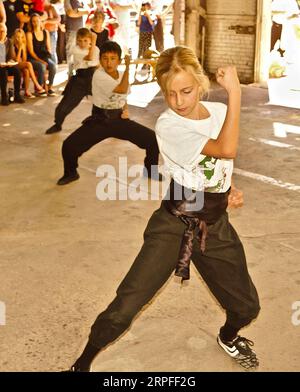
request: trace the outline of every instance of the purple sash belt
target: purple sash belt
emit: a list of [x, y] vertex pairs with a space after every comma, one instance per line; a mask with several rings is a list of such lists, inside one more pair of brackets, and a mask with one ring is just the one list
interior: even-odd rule
[[190, 263], [193, 247], [194, 233], [196, 230], [196, 238], [198, 239], [202, 253], [205, 251], [206, 240], [208, 233], [207, 226], [214, 224], [226, 210], [228, 203], [228, 197], [230, 189], [224, 193], [216, 193], [193, 191], [178, 184], [172, 179], [167, 195], [164, 200], [164, 204], [168, 211], [186, 224], [186, 228], [183, 235], [175, 271], [175, 275], [181, 277], [182, 281], [190, 278]]

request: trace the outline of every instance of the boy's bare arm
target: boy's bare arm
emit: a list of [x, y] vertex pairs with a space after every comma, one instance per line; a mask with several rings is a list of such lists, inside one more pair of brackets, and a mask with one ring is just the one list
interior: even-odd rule
[[115, 93], [121, 94], [125, 94], [128, 92], [129, 84], [129, 73], [130, 57], [129, 55], [125, 55], [125, 59], [124, 57], [126, 67], [121, 81], [117, 87], [112, 91]]
[[97, 35], [95, 33], [91, 32], [92, 35], [91, 46], [88, 53], [84, 58], [84, 60], [89, 61], [93, 60], [94, 56], [95, 48], [97, 39]]

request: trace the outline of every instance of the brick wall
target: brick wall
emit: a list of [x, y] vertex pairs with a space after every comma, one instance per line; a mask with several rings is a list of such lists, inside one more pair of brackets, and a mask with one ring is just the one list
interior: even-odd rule
[[[256, 3], [256, 0], [207, 0], [207, 13], [206, 30], [205, 53], [205, 70], [213, 74], [219, 65], [236, 64], [240, 79], [242, 83], [248, 83], [253, 82], [254, 72], [255, 46]], [[242, 26], [238, 29], [236, 26]]]

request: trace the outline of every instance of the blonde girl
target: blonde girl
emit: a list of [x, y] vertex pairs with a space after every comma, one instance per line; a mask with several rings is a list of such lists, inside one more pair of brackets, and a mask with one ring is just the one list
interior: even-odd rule
[[[156, 126], [157, 142], [167, 170], [171, 177], [170, 188], [159, 209], [152, 214], [144, 233], [144, 244], [129, 271], [118, 288], [115, 299], [97, 318], [92, 326], [87, 345], [70, 370], [75, 371], [89, 371], [91, 363], [98, 353], [128, 329], [132, 321], [143, 308], [166, 282], [175, 269], [175, 275], [185, 280], [189, 279], [189, 265], [191, 260], [214, 296], [226, 312], [226, 321], [217, 334], [217, 342], [226, 353], [245, 369], [255, 369], [258, 365], [258, 359], [252, 348], [253, 342], [239, 335], [238, 331], [250, 323], [257, 315], [260, 309], [257, 292], [248, 273], [243, 247], [237, 234], [229, 222], [226, 210], [230, 191], [233, 163], [238, 147], [241, 89], [235, 67], [220, 67], [216, 74], [217, 82], [226, 90], [228, 98], [228, 106], [218, 102], [203, 101], [203, 96], [209, 91], [209, 81], [191, 48], [177, 46], [161, 53], [156, 69], [158, 82], [164, 95], [168, 108], [159, 117]], [[204, 316], [195, 312], [194, 317], [198, 324]], [[159, 339], [159, 336], [152, 336], [149, 326], [149, 340]], [[199, 359], [199, 371], [201, 368], [201, 359]]]
[[37, 95], [45, 95], [45, 91], [41, 85], [38, 82], [36, 77], [31, 63], [27, 59], [27, 48], [26, 37], [25, 32], [21, 29], [16, 29], [12, 38], [13, 46], [13, 59], [18, 62], [18, 66], [21, 71], [23, 75], [25, 88], [25, 92], [24, 96], [28, 98], [33, 98], [34, 96], [29, 92], [30, 78], [34, 85]]
[[101, 11], [96, 11], [93, 15], [93, 17], [91, 21], [91, 31], [96, 34], [97, 37], [96, 42], [96, 46], [100, 49], [104, 42], [106, 42], [109, 38], [109, 30], [104, 27], [105, 17], [104, 13]]

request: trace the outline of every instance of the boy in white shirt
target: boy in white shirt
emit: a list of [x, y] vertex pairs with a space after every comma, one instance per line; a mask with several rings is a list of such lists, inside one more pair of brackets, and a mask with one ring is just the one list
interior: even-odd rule
[[93, 74], [99, 63], [99, 50], [96, 44], [97, 36], [86, 28], [80, 28], [77, 32], [77, 42], [72, 51], [73, 67], [76, 71], [76, 74], [72, 76], [68, 82], [64, 91], [62, 99], [56, 108], [55, 113], [55, 124], [46, 130], [46, 134], [52, 134], [61, 131], [63, 123], [67, 115], [71, 113], [74, 108], [81, 102], [84, 97], [91, 94], [91, 86]]
[[62, 152], [64, 163], [64, 176], [58, 180], [57, 185], [64, 185], [69, 183], [78, 179], [79, 175], [77, 171], [79, 157], [93, 146], [105, 139], [111, 137], [132, 142], [139, 147], [146, 150], [146, 156], [144, 160], [144, 175], [156, 180], [162, 181], [163, 178], [157, 169], [159, 152], [156, 137], [154, 131], [128, 118], [128, 113], [126, 100], [129, 89], [129, 71], [130, 57], [125, 55], [125, 61], [126, 67], [123, 73], [117, 70], [121, 60], [121, 48], [115, 41], [107, 41], [101, 46], [100, 53], [100, 63], [102, 67], [97, 69], [93, 75], [92, 84], [92, 94], [93, 104], [92, 115], [83, 121], [83, 125], [68, 137], [63, 143]]

